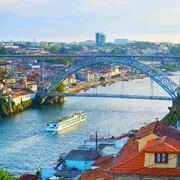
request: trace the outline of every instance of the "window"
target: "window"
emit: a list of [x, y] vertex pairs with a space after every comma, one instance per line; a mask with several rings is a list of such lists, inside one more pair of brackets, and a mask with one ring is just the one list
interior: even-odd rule
[[168, 154], [166, 153], [155, 153], [155, 163], [168, 163]]

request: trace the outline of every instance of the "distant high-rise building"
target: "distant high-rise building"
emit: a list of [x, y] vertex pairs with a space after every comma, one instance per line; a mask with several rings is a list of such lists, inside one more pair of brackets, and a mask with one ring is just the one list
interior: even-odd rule
[[114, 42], [114, 44], [121, 45], [123, 45], [128, 44], [133, 42], [127, 39], [115, 39]]
[[96, 46], [101, 46], [105, 45], [106, 41], [106, 36], [102, 33], [96, 33]]

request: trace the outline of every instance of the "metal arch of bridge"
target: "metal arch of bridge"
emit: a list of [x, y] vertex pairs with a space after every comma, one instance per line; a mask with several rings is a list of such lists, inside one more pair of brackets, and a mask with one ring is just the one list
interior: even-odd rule
[[115, 63], [125, 65], [131, 68], [135, 69], [141, 73], [144, 74], [150, 78], [158, 84], [174, 99], [176, 99], [177, 95], [177, 91], [178, 85], [173, 81], [169, 78], [163, 75], [164, 74], [151, 67], [139, 62], [132, 58], [95, 58], [95, 57], [91, 59], [87, 59], [76, 62], [68, 66], [62, 70], [61, 70], [52, 78], [49, 81], [51, 84], [48, 88], [43, 96], [45, 96], [52, 91], [62, 82], [67, 78], [79, 70], [89, 66], [92, 65], [98, 64], [102, 64], [106, 62], [111, 63]]

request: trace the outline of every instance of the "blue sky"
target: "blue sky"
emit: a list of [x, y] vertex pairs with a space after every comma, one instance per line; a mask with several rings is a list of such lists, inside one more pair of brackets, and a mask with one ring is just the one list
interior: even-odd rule
[[180, 17], [180, 0], [0, 0], [0, 40], [26, 40], [33, 41], [34, 37], [38, 41], [65, 41], [69, 42], [76, 41], [81, 41], [95, 38], [95, 32], [104, 32], [107, 36], [107, 41], [112, 41], [116, 38], [128, 38], [134, 40], [163, 41], [176, 42], [180, 43], [180, 25], [179, 21]]

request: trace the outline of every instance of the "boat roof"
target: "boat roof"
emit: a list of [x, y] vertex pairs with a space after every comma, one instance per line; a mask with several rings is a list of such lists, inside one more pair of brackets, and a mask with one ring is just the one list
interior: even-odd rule
[[59, 117], [55, 120], [48, 121], [47, 123], [57, 123], [65, 120], [70, 119], [83, 113], [84, 113], [86, 112], [79, 111], [77, 112], [76, 112], [72, 114], [62, 117]]

